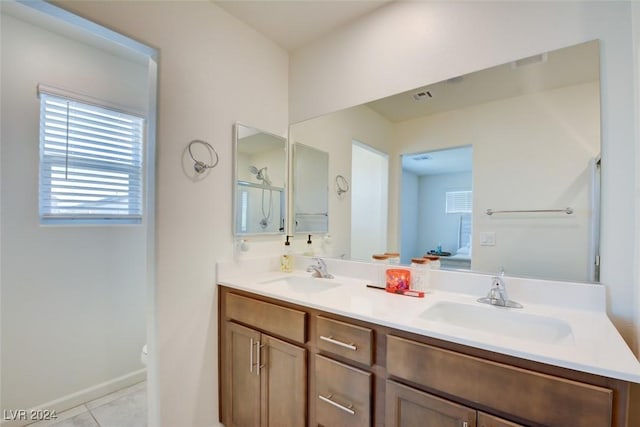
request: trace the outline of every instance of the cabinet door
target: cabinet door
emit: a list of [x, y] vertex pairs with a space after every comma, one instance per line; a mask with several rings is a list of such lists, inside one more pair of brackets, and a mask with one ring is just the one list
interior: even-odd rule
[[261, 414], [260, 407], [260, 378], [257, 367], [257, 349], [260, 339], [260, 333], [232, 322], [226, 322], [226, 345], [225, 352], [227, 372], [222, 374], [228, 376], [226, 395], [225, 425], [229, 427], [259, 427]]
[[478, 412], [478, 418], [477, 416], [478, 423], [478, 427], [524, 427], [522, 425], [505, 420], [482, 412]]
[[282, 426], [293, 427], [304, 427], [306, 422], [307, 382], [306, 350], [302, 348], [263, 334], [261, 344], [261, 357], [259, 362], [263, 365], [260, 369], [262, 396], [262, 425], [266, 427], [278, 427]]
[[385, 427], [408, 427], [412, 426], [431, 427], [476, 427], [476, 411], [466, 407], [391, 381], [386, 381], [386, 416]]

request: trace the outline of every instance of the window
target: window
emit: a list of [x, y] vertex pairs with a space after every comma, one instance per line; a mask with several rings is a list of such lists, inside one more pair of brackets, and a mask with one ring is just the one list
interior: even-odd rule
[[472, 191], [452, 191], [450, 192], [446, 192], [446, 213], [472, 213]]
[[40, 151], [39, 214], [42, 223], [73, 222], [77, 221], [91, 223], [140, 223], [142, 219], [142, 175], [143, 118], [40, 91]]
[[240, 224], [240, 232], [248, 232], [247, 226], [248, 220], [248, 191], [244, 190], [241, 193], [241, 202], [240, 217], [241, 215]]

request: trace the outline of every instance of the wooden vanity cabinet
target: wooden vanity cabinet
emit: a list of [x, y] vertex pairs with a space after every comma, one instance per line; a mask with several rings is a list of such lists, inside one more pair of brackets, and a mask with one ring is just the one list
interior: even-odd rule
[[462, 401], [469, 402], [539, 425], [554, 427], [610, 427], [612, 421], [613, 389], [578, 382], [504, 364], [486, 360], [395, 336], [391, 335], [387, 339], [387, 373], [393, 377], [406, 380], [447, 396], [454, 396]]
[[[307, 410], [306, 394], [307, 390], [307, 351], [303, 346], [295, 345], [249, 327], [241, 325], [232, 320], [225, 320], [221, 329], [225, 331], [221, 356], [221, 389], [224, 403], [221, 407], [221, 418], [226, 427], [279, 427], [284, 425], [294, 427], [306, 426]], [[290, 311], [281, 307], [228, 293], [227, 298], [230, 319], [238, 317], [249, 323], [263, 321], [260, 311], [278, 316], [297, 318], [306, 317], [303, 312]], [[286, 322], [276, 321], [274, 328], [285, 335], [304, 336], [304, 323], [302, 329], [282, 327]], [[260, 324], [262, 330], [268, 331], [272, 325], [268, 322]], [[247, 311], [236, 313], [234, 304]]]
[[[418, 426], [457, 427], [628, 427], [629, 382], [548, 365], [427, 337], [220, 286], [220, 404], [221, 420], [226, 427], [280, 426], [371, 427]], [[264, 366], [256, 373], [258, 363]]]

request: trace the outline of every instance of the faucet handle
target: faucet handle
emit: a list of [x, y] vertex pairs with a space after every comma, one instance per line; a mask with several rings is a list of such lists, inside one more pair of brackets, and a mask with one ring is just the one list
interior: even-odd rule
[[502, 276], [494, 276], [492, 279], [492, 283], [489, 292], [489, 298], [498, 300], [505, 304], [509, 300], [506, 287], [506, 284]]

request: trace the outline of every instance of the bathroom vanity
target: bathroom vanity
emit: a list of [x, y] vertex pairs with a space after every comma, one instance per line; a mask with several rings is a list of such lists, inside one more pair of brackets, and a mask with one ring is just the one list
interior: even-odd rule
[[[599, 286], [572, 284], [584, 295], [570, 298], [578, 307], [548, 307], [521, 299], [525, 308], [520, 312], [489, 306], [479, 308], [474, 298], [487, 290], [471, 283], [479, 278], [447, 271], [433, 280], [441, 283], [423, 299], [391, 294], [365, 287], [367, 280], [336, 275], [336, 279], [311, 279], [307, 273], [235, 272], [227, 266], [219, 270], [220, 407], [221, 421], [227, 426], [287, 425], [292, 426], [383, 426], [420, 425], [493, 427], [497, 426], [622, 427], [628, 423], [629, 382], [640, 382], [640, 366], [604, 313], [599, 313]], [[529, 284], [513, 279], [512, 297], [527, 295]], [[483, 329], [481, 317], [495, 323], [495, 333]], [[561, 301], [566, 290], [560, 284], [556, 293]], [[473, 323], [454, 323], [465, 316]], [[477, 295], [466, 293], [475, 286]]]

